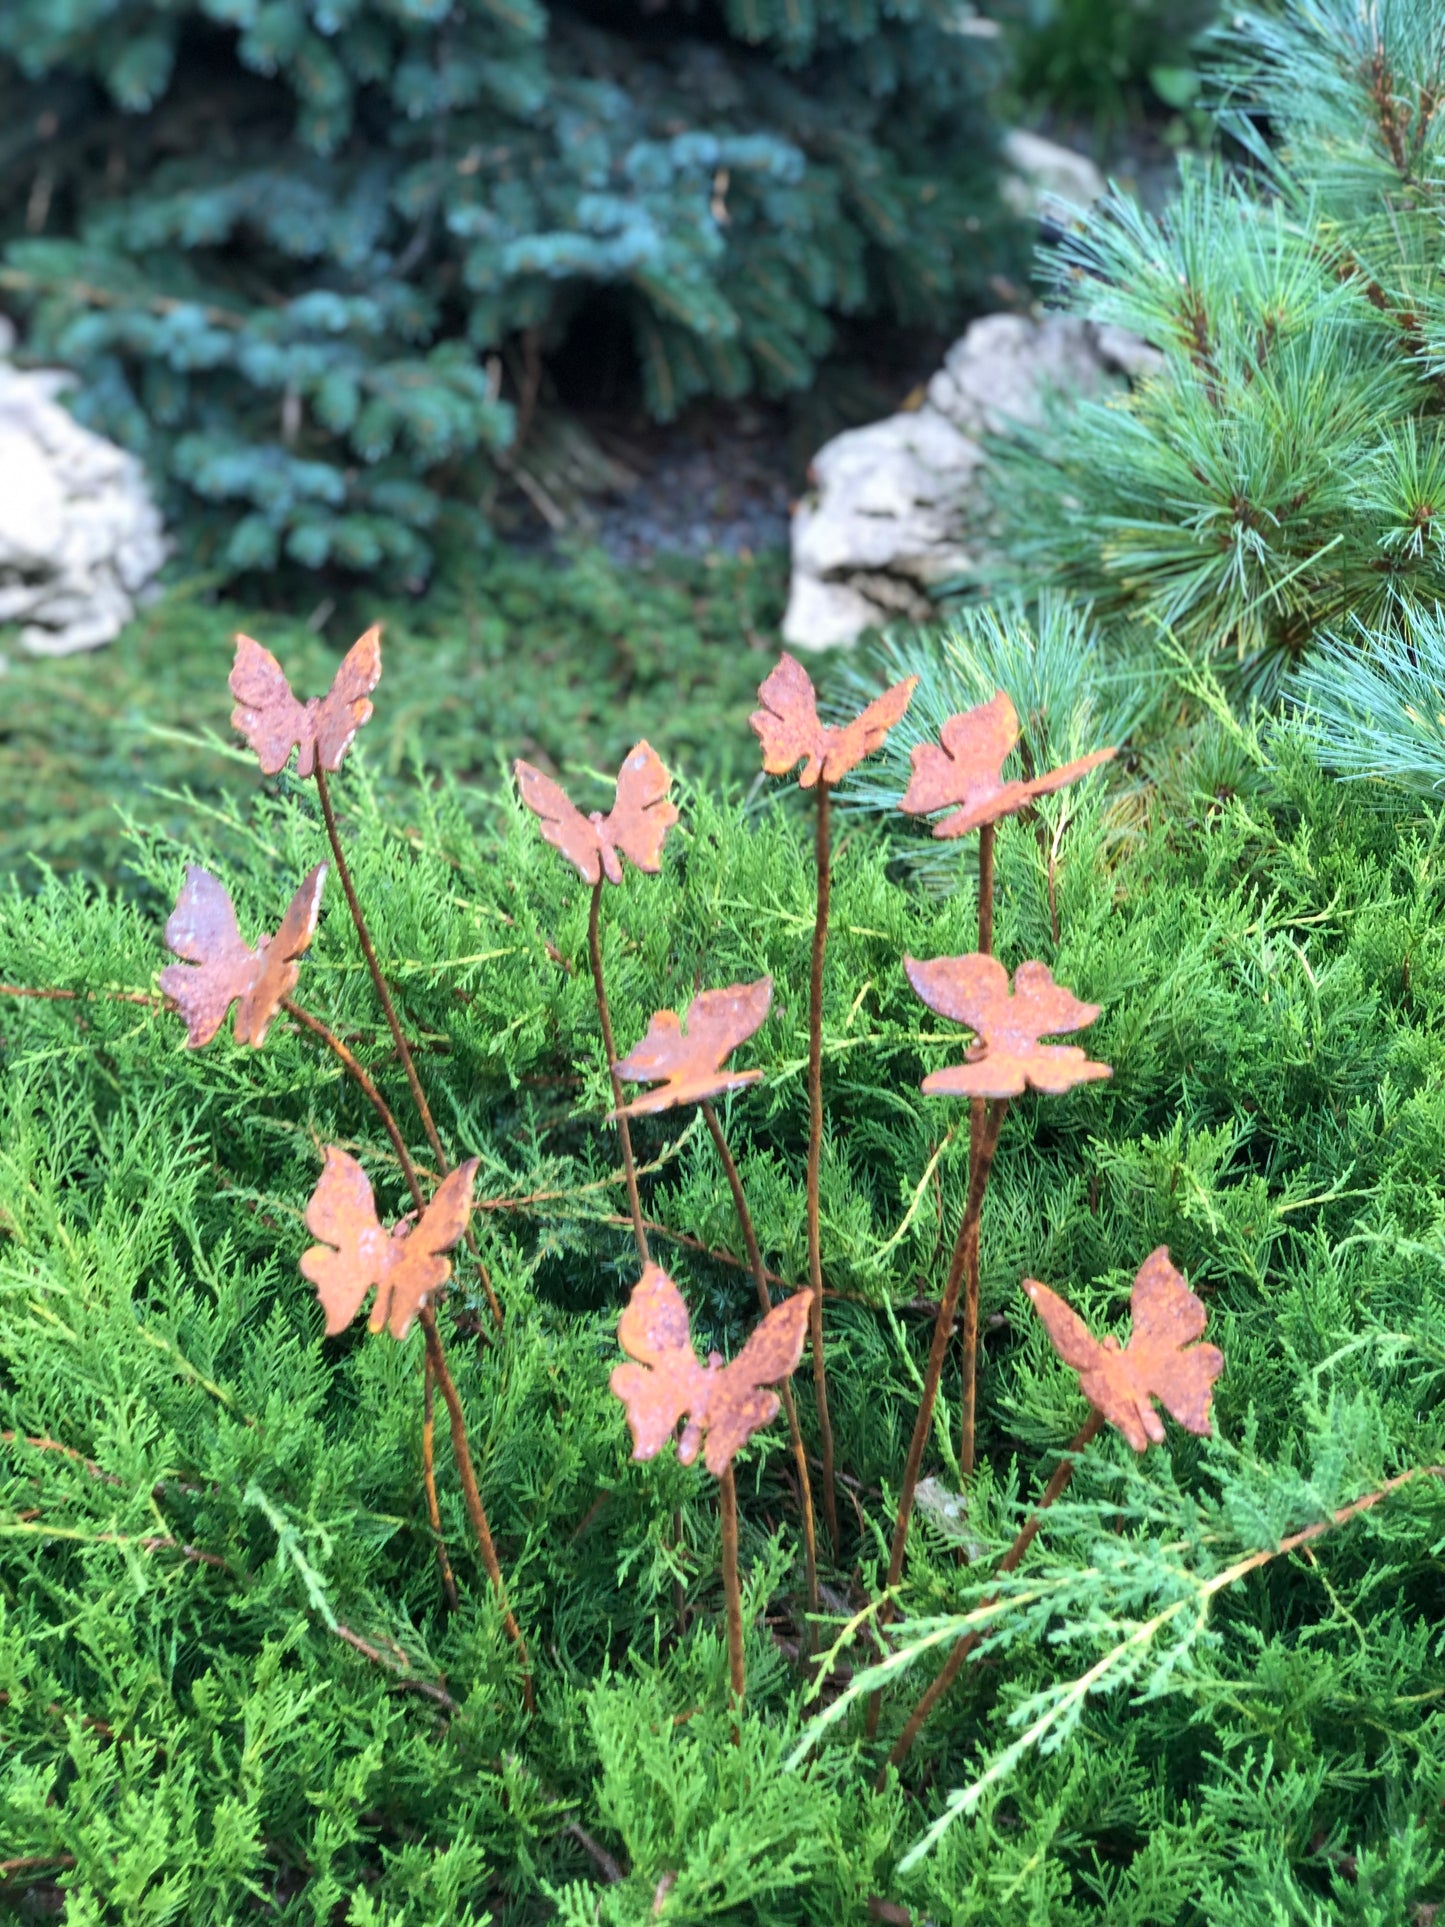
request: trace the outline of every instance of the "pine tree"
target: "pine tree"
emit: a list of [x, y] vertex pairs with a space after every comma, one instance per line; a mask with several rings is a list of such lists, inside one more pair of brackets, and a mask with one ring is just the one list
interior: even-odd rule
[[293, 564], [422, 578], [442, 497], [475, 498], [516, 429], [509, 366], [519, 364], [525, 416], [539, 355], [598, 323], [600, 295], [621, 311], [654, 413], [666, 418], [700, 393], [787, 392], [807, 384], [845, 315], [909, 323], [948, 319], [982, 260], [979, 231], [990, 221], [987, 120], [980, 104], [991, 61], [964, 5], [938, 0], [882, 8], [873, 0], [734, 0], [726, 7], [554, 10], [531, 0], [22, 0], [0, 11], [0, 98], [7, 106], [0, 230], [9, 242], [0, 284], [30, 315], [29, 352], [77, 367], [82, 417], [143, 454], [208, 565], [228, 575]]
[[1077, 313], [1138, 331], [1163, 359], [1129, 394], [1086, 404], [1004, 447], [996, 502], [1009, 574], [1065, 585], [1095, 600], [1100, 613], [1153, 639], [1166, 629], [1197, 655], [1229, 651], [1257, 689], [1270, 690], [1326, 629], [1409, 636], [1418, 611], [1445, 593], [1445, 438], [1442, 434], [1445, 292], [1440, 266], [1445, 199], [1445, 40], [1438, 6], [1415, 0], [1287, 0], [1276, 12], [1238, 16], [1223, 34], [1216, 83], [1218, 117], [1237, 161], [1196, 160], [1158, 219], [1116, 190], [1066, 234], [1048, 266], [1054, 297]]

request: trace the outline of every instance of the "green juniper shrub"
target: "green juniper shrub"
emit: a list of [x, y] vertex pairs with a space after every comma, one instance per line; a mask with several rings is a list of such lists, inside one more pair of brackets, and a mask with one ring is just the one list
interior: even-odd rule
[[1052, 411], [1045, 424], [1001, 441], [994, 493], [999, 576], [1088, 595], [1105, 621], [1126, 621], [1147, 638], [1167, 631], [1199, 658], [1224, 651], [1266, 693], [1326, 628], [1368, 647], [1351, 623], [1408, 640], [1416, 621], [1445, 591], [1440, 512], [1445, 466], [1439, 377], [1445, 321], [1440, 265], [1445, 201], [1445, 117], [1437, 110], [1445, 75], [1438, 9], [1412, 0], [1286, 0], [1275, 10], [1235, 14], [1220, 31], [1219, 124], [1243, 147], [1244, 167], [1194, 158], [1161, 216], [1113, 191], [1063, 237], [1046, 266], [1055, 300], [1075, 313], [1138, 332], [1161, 359], [1129, 392]]
[[[700, 1466], [634, 1460], [609, 1386], [617, 1312], [637, 1275], [586, 953], [591, 896], [508, 792], [483, 809], [449, 780], [419, 791], [401, 822], [361, 746], [332, 783], [349, 861], [446, 1149], [479, 1158], [473, 1226], [506, 1320], [493, 1331], [476, 1259], [462, 1249], [440, 1318], [512, 1604], [535, 1655], [535, 1714], [446, 1465], [439, 1497], [461, 1605], [444, 1611], [421, 1490], [420, 1346], [349, 1332], [329, 1342], [297, 1263], [323, 1144], [360, 1157], [388, 1223], [408, 1206], [396, 1158], [364, 1094], [308, 1032], [278, 1020], [262, 1050], [184, 1048], [178, 1019], [146, 998], [162, 956], [152, 904], [173, 900], [186, 860], [224, 873], [246, 935], [274, 924], [328, 841], [311, 786], [278, 781], [220, 824], [134, 832], [141, 900], [54, 876], [0, 897], [0, 982], [78, 992], [76, 1000], [7, 995], [0, 1010], [0, 1832], [6, 1900], [91, 1921], [235, 1920], [258, 1906], [295, 1922], [865, 1923], [884, 1906], [939, 1923], [1423, 1922], [1443, 1897], [1440, 1615], [1442, 1293], [1440, 847], [1435, 828], [1329, 781], [1286, 730], [1272, 747], [1225, 712], [1198, 723], [1197, 761], [1146, 758], [1131, 787], [1084, 786], [1057, 849], [1023, 818], [997, 825], [995, 949], [1040, 960], [1103, 1010], [1089, 1038], [1111, 1081], [1014, 1105], [983, 1211], [979, 1466], [960, 1496], [951, 1424], [935, 1427], [890, 1641], [883, 1743], [949, 1647], [982, 1624], [986, 1647], [895, 1775], [860, 1718], [880, 1648], [850, 1617], [876, 1604], [944, 1252], [962, 1207], [967, 1155], [957, 1107], [917, 1096], [921, 1075], [958, 1057], [961, 1031], [921, 1017], [900, 962], [972, 949], [975, 897], [920, 888], [879, 820], [853, 819], [835, 854], [821, 1033], [826, 1120], [820, 1174], [832, 1418], [843, 1485], [844, 1561], [825, 1564], [825, 1664], [799, 1668], [802, 1563], [785, 1428], [766, 1428], [737, 1461], [749, 1697], [730, 1705], [713, 1502]], [[812, 829], [778, 801], [682, 783], [659, 877], [624, 873], [599, 927], [618, 1042], [708, 984], [773, 978], [771, 1013], [747, 1049], [762, 1078], [720, 1107], [770, 1270], [804, 1280]], [[1213, 1439], [1178, 1431], [1139, 1459], [1108, 1434], [1088, 1449], [1016, 1574], [997, 1565], [1087, 1409], [1018, 1288], [1024, 1273], [1056, 1285], [1097, 1333], [1112, 1330], [1140, 1258], [1163, 1243], [1190, 1278], [1225, 1357]], [[633, 1124], [648, 1233], [686, 1291], [696, 1341], [733, 1353], [757, 1317], [712, 1139], [696, 1120], [668, 1113]], [[373, 1072], [419, 1163], [426, 1155], [350, 920], [330, 885], [298, 991]], [[1232, 795], [1193, 773], [1231, 767]]]

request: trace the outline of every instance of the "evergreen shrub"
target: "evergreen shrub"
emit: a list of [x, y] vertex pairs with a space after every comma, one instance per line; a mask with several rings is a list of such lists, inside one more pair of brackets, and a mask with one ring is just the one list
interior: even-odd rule
[[1409, 640], [1418, 617], [1445, 592], [1445, 467], [1440, 378], [1445, 362], [1445, 111], [1445, 43], [1438, 7], [1414, 0], [1284, 0], [1276, 10], [1232, 14], [1220, 33], [1219, 122], [1237, 164], [1198, 158], [1185, 166], [1178, 192], [1157, 218], [1117, 191], [1065, 233], [1047, 266], [1055, 299], [1074, 312], [1136, 331], [1160, 353], [1159, 367], [1127, 393], [1073, 407], [1001, 448], [995, 506], [1007, 572], [1091, 597], [1099, 614], [1151, 642], [1166, 631], [1199, 657], [1225, 652], [1265, 694], [1327, 632], [1367, 649], [1376, 634]]
[[0, 98], [8, 104], [0, 174], [1, 288], [28, 313], [27, 353], [76, 367], [82, 418], [143, 455], [194, 552], [226, 578], [295, 565], [417, 581], [427, 576], [440, 500], [477, 501], [533, 409], [541, 365], [571, 340], [573, 363], [595, 381], [609, 341], [637, 361], [648, 408], [665, 419], [699, 394], [787, 393], [806, 387], [846, 317], [871, 327], [948, 324], [988, 270], [994, 203], [987, 93], [993, 47], [965, 1], [730, 0], [727, 6], [554, 8], [529, 0], [22, 0], [0, 11]]
[[[1282, 734], [1277, 762], [1216, 702], [1189, 757], [1149, 757], [1133, 779], [1068, 791], [997, 827], [999, 954], [1039, 958], [1104, 1009], [1088, 1040], [1112, 1080], [1014, 1106], [985, 1205], [978, 1470], [961, 1503], [951, 1421], [935, 1427], [884, 1670], [918, 1680], [970, 1629], [988, 1638], [900, 1772], [883, 1774], [858, 1709], [880, 1647], [854, 1615], [875, 1606], [944, 1248], [964, 1201], [967, 1114], [916, 1094], [921, 1073], [958, 1057], [959, 1032], [921, 1018], [900, 961], [972, 949], [974, 893], [920, 888], [880, 819], [854, 815], [837, 845], [823, 997], [821, 1210], [845, 1559], [823, 1553], [826, 1660], [815, 1682], [803, 1660], [803, 1573], [785, 1428], [765, 1429], [739, 1462], [748, 1699], [730, 1708], [710, 1477], [669, 1450], [639, 1466], [607, 1384], [618, 1308], [637, 1274], [587, 963], [589, 895], [508, 793], [483, 818], [449, 782], [419, 793], [403, 823], [384, 806], [361, 748], [333, 782], [352, 870], [448, 1153], [479, 1156], [477, 1244], [506, 1316], [496, 1333], [468, 1253], [440, 1315], [512, 1604], [533, 1651], [537, 1710], [523, 1711], [515, 1654], [439, 1453], [441, 1520], [461, 1599], [445, 1613], [421, 1493], [420, 1348], [355, 1331], [323, 1344], [315, 1298], [296, 1270], [323, 1143], [363, 1159], [388, 1220], [407, 1207], [396, 1161], [356, 1083], [283, 1015], [263, 1049], [183, 1049], [175, 1015], [104, 992], [148, 995], [161, 953], [153, 910], [72, 879], [0, 898], [0, 982], [86, 994], [0, 1003], [0, 1875], [6, 1900], [88, 1921], [488, 1922], [1037, 1924], [1428, 1922], [1445, 1896], [1440, 1557], [1445, 976], [1434, 940], [1442, 860], [1436, 827], [1363, 807]], [[804, 1281], [812, 825], [783, 799], [682, 787], [659, 878], [625, 873], [599, 929], [618, 1040], [705, 985], [772, 976], [773, 1013], [747, 1049], [762, 1078], [720, 1106], [771, 1270]], [[1018, 1291], [1022, 1272], [1056, 1283], [1098, 1332], [1112, 1327], [1140, 1257], [1163, 1242], [1196, 1285], [1225, 1358], [1211, 1439], [1178, 1431], [1139, 1460], [1110, 1435], [1090, 1447], [1012, 1580], [996, 1565], [1086, 1408]], [[686, 1287], [695, 1338], [730, 1353], [757, 1318], [712, 1140], [677, 1112], [633, 1125], [655, 1251]], [[226, 875], [245, 935], [272, 928], [300, 876], [329, 853], [315, 791], [292, 780], [254, 799], [238, 846], [138, 833], [132, 860], [161, 903], [197, 857]], [[399, 1118], [415, 1117], [334, 882], [302, 974], [305, 999], [370, 1070]]]

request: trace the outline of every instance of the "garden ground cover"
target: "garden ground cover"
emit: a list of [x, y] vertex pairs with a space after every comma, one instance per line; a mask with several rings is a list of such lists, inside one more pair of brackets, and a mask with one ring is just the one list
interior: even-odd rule
[[715, 774], [748, 748], [743, 726], [787, 592], [784, 555], [668, 557], [623, 569], [595, 547], [541, 554], [495, 548], [477, 556], [452, 542], [445, 571], [424, 598], [350, 608], [319, 604], [320, 628], [251, 603], [213, 602], [202, 580], [176, 584], [111, 647], [79, 660], [13, 659], [0, 682], [0, 870], [35, 879], [32, 861], [114, 877], [123, 865], [123, 814], [182, 833], [197, 817], [192, 797], [213, 810], [256, 787], [254, 763], [235, 751], [228, 729], [231, 635], [244, 629], [280, 652], [307, 687], [329, 682], [340, 650], [378, 616], [384, 623], [392, 689], [406, 677], [412, 693], [388, 704], [369, 735], [375, 773], [408, 788], [416, 760], [491, 784], [512, 754], [575, 766], [616, 763], [645, 727], [664, 753]]
[[[423, 787], [398, 821], [363, 758], [336, 783], [357, 871], [449, 1151], [481, 1156], [479, 1238], [508, 1321], [493, 1341], [468, 1259], [444, 1316], [508, 1583], [537, 1660], [537, 1714], [523, 1716], [515, 1662], [445, 1477], [442, 1512], [464, 1603], [443, 1615], [419, 1483], [420, 1346], [330, 1340], [296, 1264], [323, 1141], [361, 1154], [390, 1216], [403, 1192], [372, 1115], [300, 1034], [278, 1027], [263, 1052], [183, 1051], [177, 1019], [130, 1003], [8, 1001], [0, 1012], [0, 1411], [8, 1440], [0, 1516], [0, 1825], [17, 1907], [66, 1894], [66, 1919], [376, 1921], [862, 1923], [880, 1899], [936, 1923], [1429, 1923], [1442, 1887], [1442, 1489], [1431, 1476], [1207, 1600], [1210, 1578], [1404, 1472], [1443, 1460], [1445, 968], [1436, 937], [1445, 860], [1439, 825], [1320, 774], [1294, 739], [1208, 718], [1072, 808], [1051, 874], [1051, 834], [1010, 822], [999, 833], [998, 953], [1040, 959], [1104, 1012], [1087, 1039], [1113, 1080], [1011, 1114], [984, 1218], [983, 1468], [967, 1509], [925, 1508], [913, 1531], [899, 1645], [967, 1612], [1086, 1408], [1018, 1292], [1024, 1272], [1053, 1283], [1099, 1328], [1118, 1327], [1133, 1270], [1161, 1242], [1200, 1292], [1225, 1359], [1212, 1442], [1178, 1434], [1136, 1463], [1118, 1440], [1093, 1445], [1022, 1569], [990, 1648], [882, 1791], [855, 1711], [795, 1757], [800, 1735], [872, 1648], [845, 1644], [831, 1685], [810, 1699], [797, 1667], [802, 1569], [780, 1425], [740, 1463], [750, 1701], [731, 1746], [713, 1500], [699, 1467], [634, 1463], [608, 1386], [617, 1313], [635, 1276], [585, 964], [586, 897], [514, 804]], [[835, 1430], [847, 1484], [845, 1559], [824, 1573], [839, 1622], [876, 1594], [927, 1329], [965, 1174], [960, 1114], [915, 1092], [950, 1042], [907, 991], [900, 959], [972, 948], [972, 889], [907, 864], [907, 831], [857, 817], [838, 856], [825, 1014], [824, 1244]], [[770, 1267], [803, 1278], [806, 991], [812, 908], [806, 821], [786, 806], [686, 786], [661, 880], [628, 876], [603, 927], [619, 1042], [702, 984], [772, 974], [774, 1013], [751, 1049], [766, 1077], [725, 1111]], [[285, 783], [212, 820], [139, 835], [126, 899], [65, 879], [2, 900], [0, 980], [37, 986], [148, 989], [184, 860], [212, 860], [231, 885], [247, 935], [274, 919], [326, 843], [310, 794]], [[664, 1118], [636, 1133], [655, 1242], [687, 1292], [698, 1337], [731, 1351], [753, 1316], [724, 1185], [699, 1129]], [[400, 1113], [406, 1102], [340, 902], [330, 902], [298, 991], [372, 1065]], [[945, 1805], [996, 1765], [974, 1808], [905, 1872], [899, 1862]], [[952, 1489], [957, 1383], [947, 1377], [929, 1472]], [[935, 1660], [923, 1651], [884, 1706], [885, 1745]], [[1071, 1682], [1119, 1651], [1109, 1694], [1071, 1697]], [[1011, 1763], [1012, 1715], [1051, 1722]]]

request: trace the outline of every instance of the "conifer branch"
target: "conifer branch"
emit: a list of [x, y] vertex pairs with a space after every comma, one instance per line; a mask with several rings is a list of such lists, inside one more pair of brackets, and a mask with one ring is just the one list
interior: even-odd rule
[[[1015, 1571], [1038, 1532], [1044, 1514], [1064, 1492], [1072, 1477], [1077, 1457], [1098, 1434], [1105, 1420], [1096, 1408], [1071, 1441], [1047, 1485], [1038, 1504], [999, 1563], [998, 1573]], [[887, 1766], [895, 1768], [901, 1766], [934, 1706], [948, 1691], [959, 1671], [984, 1637], [981, 1629], [959, 1641], [936, 1677], [918, 1701], [890, 1751]], [[995, 1605], [998, 1595], [992, 1594], [981, 1603], [984, 1608]], [[885, 1781], [886, 1769], [877, 1782], [880, 1788]]]

